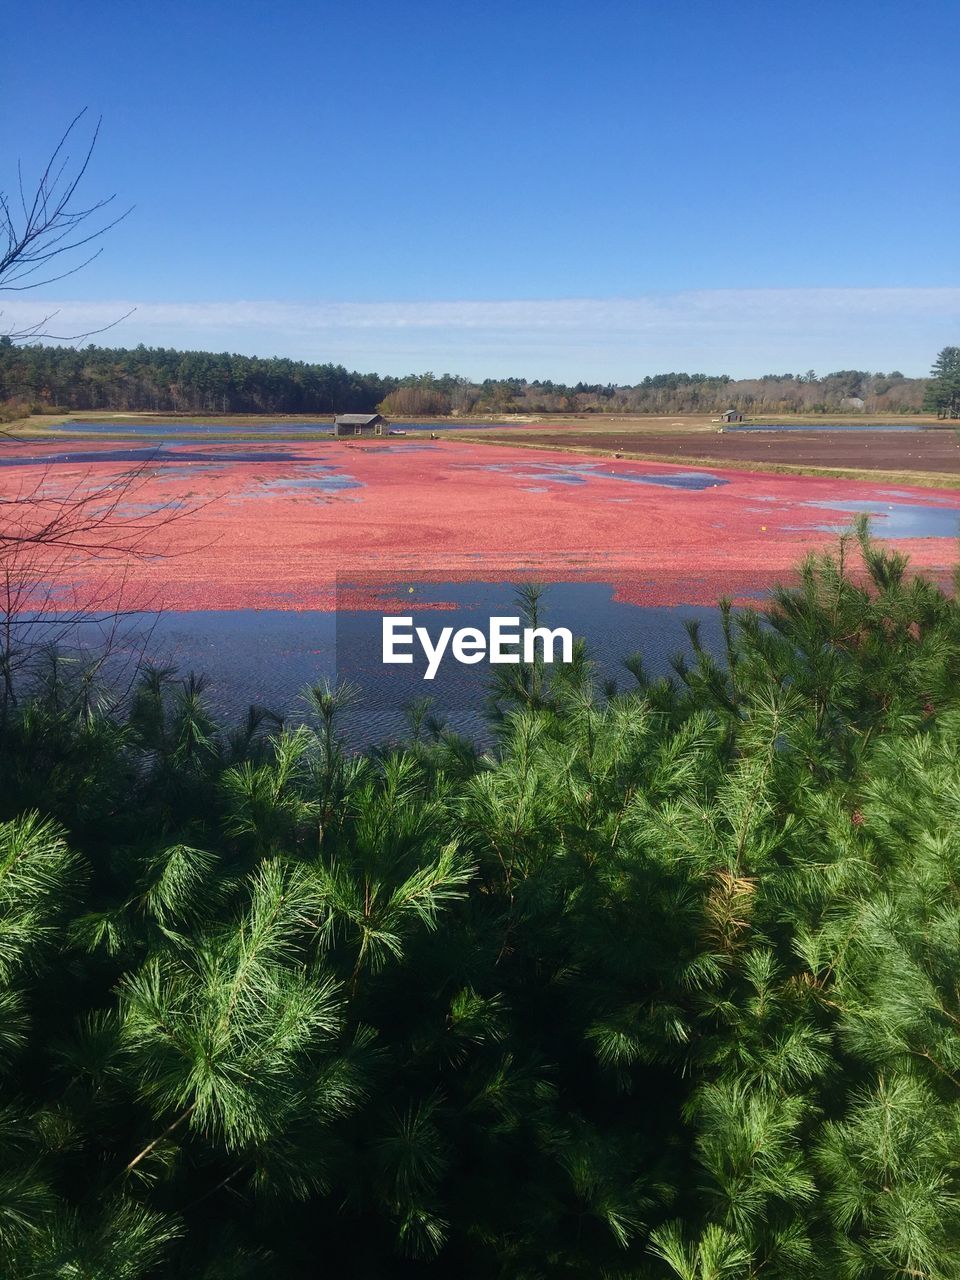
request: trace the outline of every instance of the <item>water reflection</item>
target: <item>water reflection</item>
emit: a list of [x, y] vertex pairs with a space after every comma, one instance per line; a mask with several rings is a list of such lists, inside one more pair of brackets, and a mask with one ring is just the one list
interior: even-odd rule
[[231, 462], [297, 463], [308, 464], [313, 462], [312, 457], [299, 455], [293, 450], [246, 450], [228, 447], [209, 452], [191, 447], [182, 451], [161, 443], [156, 445], [106, 449], [54, 451], [30, 455], [18, 454], [6, 455], [0, 452], [0, 467], [37, 466], [115, 462], [130, 462], [144, 464], [154, 461], [167, 467], [169, 463], [188, 467], [206, 463], [218, 465]]
[[483, 470], [541, 484], [583, 485], [591, 481], [606, 480], [692, 491], [701, 491], [726, 485], [730, 482], [716, 473], [704, 471], [675, 471], [659, 473], [619, 470], [600, 463], [537, 463], [509, 462], [511, 463], [478, 464]]
[[[332, 419], [286, 421], [258, 420], [244, 423], [185, 421], [132, 421], [110, 420], [99, 421], [69, 420], [56, 427], [57, 431], [81, 435], [113, 435], [185, 438], [191, 437], [245, 435], [285, 436], [312, 435], [333, 435]], [[514, 422], [496, 422], [434, 421], [430, 422], [404, 422], [396, 424], [400, 430], [413, 432], [436, 431], [480, 430], [514, 428], [525, 424]]]
[[[896, 501], [892, 502], [851, 500], [805, 501], [804, 506], [857, 514], [869, 514], [872, 533], [881, 538], [900, 538], [957, 537], [960, 533], [960, 507], [945, 507]], [[817, 530], [838, 531], [850, 526], [848, 522], [832, 522], [816, 525]]]
[[[468, 667], [446, 658], [433, 682], [423, 681], [423, 661], [407, 666], [382, 665], [382, 612], [372, 610], [298, 611], [283, 609], [171, 612], [151, 620], [147, 652], [154, 665], [174, 665], [182, 675], [193, 670], [208, 676], [207, 703], [219, 718], [235, 720], [254, 702], [295, 721], [306, 717], [302, 689], [323, 679], [347, 681], [357, 686], [360, 698], [346, 713], [342, 728], [351, 744], [360, 746], [405, 735], [407, 722], [405, 708], [425, 695], [432, 700], [431, 713], [458, 732], [483, 739], [487, 736], [485, 714], [491, 669], [486, 663]], [[723, 643], [718, 611], [705, 606], [641, 607], [616, 601], [610, 584], [560, 583], [548, 588], [542, 624], [567, 628], [586, 639], [599, 676], [630, 688], [634, 679], [623, 666], [624, 658], [639, 651], [650, 674], [669, 675], [672, 655], [691, 652], [683, 622], [697, 620], [705, 646], [719, 653]], [[488, 628], [491, 615], [517, 616], [516, 587], [508, 583], [443, 583], [416, 587], [416, 601], [432, 606], [413, 613], [415, 626], [425, 625], [434, 638], [443, 626]], [[398, 614], [410, 605], [397, 603], [406, 586], [385, 584], [383, 613]], [[115, 659], [128, 663], [137, 643], [131, 639]]]

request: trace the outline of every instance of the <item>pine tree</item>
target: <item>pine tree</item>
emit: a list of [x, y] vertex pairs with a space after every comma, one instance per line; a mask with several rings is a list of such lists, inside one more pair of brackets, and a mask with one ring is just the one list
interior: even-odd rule
[[761, 612], [722, 610], [725, 653], [710, 654], [694, 627], [669, 679], [648, 680], [641, 660], [627, 660], [633, 688], [599, 687], [585, 652], [568, 670], [523, 665], [493, 689], [493, 746], [481, 752], [416, 708], [411, 743], [352, 755], [338, 734], [344, 691], [313, 689], [311, 723], [290, 730], [259, 708], [228, 733], [206, 713], [202, 681], [147, 670], [128, 710], [92, 698], [84, 673], [56, 661], [0, 730], [0, 1273], [13, 1279], [357, 1275], [822, 1280], [954, 1279], [960, 1272], [960, 836], [960, 610], [955, 597], [870, 542], [864, 525], [831, 556], [811, 558]]
[[931, 381], [927, 386], [923, 400], [923, 411], [936, 413], [938, 417], [955, 419], [960, 417], [960, 347], [948, 346], [941, 350], [931, 371]]

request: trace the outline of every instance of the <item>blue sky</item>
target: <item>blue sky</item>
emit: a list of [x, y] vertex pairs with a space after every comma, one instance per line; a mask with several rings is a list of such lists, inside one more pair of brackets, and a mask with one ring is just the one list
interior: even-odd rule
[[83, 105], [105, 119], [87, 189], [137, 206], [94, 265], [32, 299], [5, 302], [2, 324], [53, 302], [80, 325], [124, 302], [139, 308], [109, 338], [285, 354], [395, 372], [426, 369], [628, 381], [669, 367], [749, 374], [827, 366], [925, 371], [938, 346], [960, 341], [955, 62], [960, 16], [956, 0], [837, 0], [791, 5], [775, 0], [523, 0], [456, 3], [421, 0], [125, 3], [48, 0], [5, 16], [5, 79], [0, 180], [8, 187], [16, 156], [34, 173], [67, 119]]

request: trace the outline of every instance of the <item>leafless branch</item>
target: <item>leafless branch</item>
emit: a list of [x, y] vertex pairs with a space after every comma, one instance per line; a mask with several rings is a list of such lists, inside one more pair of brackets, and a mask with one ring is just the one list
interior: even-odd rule
[[[78, 189], [87, 172], [102, 123], [98, 120], [79, 160], [72, 163], [68, 147], [87, 111], [85, 107], [68, 124], [33, 190], [25, 188], [22, 170], [18, 164], [17, 191], [15, 199], [0, 189], [0, 292], [18, 293], [60, 281], [76, 273], [100, 255], [101, 247], [71, 263], [65, 255], [82, 253], [130, 214], [130, 208], [113, 217], [108, 212], [116, 198], [115, 193], [87, 205], [78, 199]], [[46, 338], [61, 341], [76, 341], [107, 330], [126, 316], [104, 327], [76, 334], [64, 335], [46, 332], [50, 315], [33, 325], [4, 335], [17, 342]]]
[[[106, 332], [121, 323], [136, 311], [135, 307], [105, 325], [78, 333], [66, 334], [57, 334], [50, 331], [48, 327], [50, 323], [59, 313], [58, 311], [50, 312], [34, 323], [18, 330], [8, 330], [3, 336], [8, 337], [13, 342], [22, 343], [38, 340], [77, 342]], [[0, 319], [4, 313], [0, 311]]]
[[102, 478], [91, 468], [62, 480], [63, 470], [50, 464], [39, 471], [31, 459], [4, 471], [18, 478], [0, 488], [0, 724], [45, 655], [64, 648], [75, 656], [82, 653], [88, 679], [103, 670], [108, 660], [114, 664], [118, 651], [142, 657], [146, 641], [132, 642], [133, 630], [142, 631], [144, 618], [162, 608], [162, 601], [130, 587], [130, 568], [138, 562], [163, 559], [199, 549], [195, 544], [179, 553], [165, 535], [172, 525], [195, 514], [206, 502], [144, 502], [143, 488], [152, 481], [155, 459], [150, 457], [131, 469]]

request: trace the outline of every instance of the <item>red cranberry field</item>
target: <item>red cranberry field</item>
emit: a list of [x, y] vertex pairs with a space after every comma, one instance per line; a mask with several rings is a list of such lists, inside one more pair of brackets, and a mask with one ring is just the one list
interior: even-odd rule
[[260, 608], [323, 609], [380, 605], [384, 583], [403, 593], [406, 581], [587, 581], [612, 583], [619, 598], [637, 604], [713, 604], [721, 594], [747, 600], [789, 576], [805, 552], [830, 547], [859, 510], [872, 513], [874, 532], [908, 553], [915, 566], [940, 573], [952, 568], [960, 519], [960, 494], [950, 490], [894, 488], [877, 483], [593, 458], [544, 450], [408, 439], [404, 441], [132, 444], [94, 441], [63, 444], [7, 443], [0, 452], [0, 497], [25, 527], [47, 499], [91, 497], [110, 517], [91, 529], [83, 546], [32, 546], [29, 571], [45, 588], [44, 604], [57, 603], [59, 587], [70, 587], [76, 604], [99, 608], [120, 573], [126, 590], [171, 610]]

